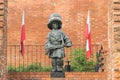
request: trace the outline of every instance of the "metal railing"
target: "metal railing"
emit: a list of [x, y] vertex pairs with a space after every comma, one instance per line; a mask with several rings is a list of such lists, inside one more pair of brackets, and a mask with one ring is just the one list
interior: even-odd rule
[[[38, 67], [40, 66], [44, 66], [51, 67], [51, 62], [50, 57], [49, 59], [47, 55], [45, 55], [45, 50], [43, 45], [25, 45], [25, 51], [24, 56], [21, 55], [20, 50], [20, 46], [18, 45], [8, 45], [7, 48], [7, 59], [8, 71], [12, 72], [13, 70], [13, 72], [16, 71], [15, 69], [19, 70], [17, 71], [19, 72], [22, 66], [24, 69], [27, 67], [31, 67], [35, 65]], [[69, 48], [65, 48], [65, 52], [66, 56], [64, 59], [64, 60], [69, 59], [69, 54], [72, 50], [77, 49], [79, 49], [84, 48], [85, 50], [85, 45], [73, 45], [73, 46]], [[100, 45], [92, 45], [92, 53], [95, 54], [96, 54], [97, 50], [98, 52], [100, 48]], [[96, 60], [95, 59], [94, 56], [92, 59]], [[27, 70], [22, 70], [22, 71], [26, 71]]]

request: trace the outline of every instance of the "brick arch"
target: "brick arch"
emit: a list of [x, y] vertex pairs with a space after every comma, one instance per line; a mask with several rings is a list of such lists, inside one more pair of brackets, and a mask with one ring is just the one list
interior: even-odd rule
[[7, 9], [8, 3], [7, 5], [8, 1], [9, 0], [0, 0], [0, 76], [2, 80], [7, 80]]
[[108, 10], [109, 13], [107, 14], [109, 14], [108, 19], [108, 29], [109, 41], [108, 39], [109, 43], [109, 53], [107, 57], [107, 65], [105, 65], [109, 68], [107, 68], [108, 74], [108, 80], [112, 79], [113, 80], [119, 80], [120, 78], [120, 74], [119, 76], [120, 70], [120, 41], [119, 37], [120, 33], [119, 34], [120, 30], [120, 12], [119, 14], [120, 10], [120, 5], [119, 7], [120, 3], [120, 0], [107, 0], [109, 1]]

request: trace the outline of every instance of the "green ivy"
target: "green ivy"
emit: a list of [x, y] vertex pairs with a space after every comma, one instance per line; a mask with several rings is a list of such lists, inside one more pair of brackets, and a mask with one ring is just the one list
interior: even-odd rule
[[16, 68], [13, 66], [8, 66], [8, 72], [16, 72]]
[[20, 66], [16, 68], [13, 66], [8, 66], [8, 72], [48, 72], [52, 70], [52, 68], [50, 67], [44, 66], [46, 67], [41, 66], [41, 64], [39, 63], [35, 63], [25, 66]]
[[70, 52], [71, 66], [72, 71], [79, 72], [93, 72], [94, 70], [94, 66], [96, 65], [95, 61], [91, 60], [87, 60], [85, 52], [85, 49], [74, 49], [74, 50]]

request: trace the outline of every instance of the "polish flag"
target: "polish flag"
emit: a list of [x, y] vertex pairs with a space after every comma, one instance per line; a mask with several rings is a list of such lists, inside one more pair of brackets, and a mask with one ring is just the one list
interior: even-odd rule
[[24, 47], [25, 35], [25, 28], [24, 24], [25, 24], [24, 16], [24, 12], [23, 10], [22, 19], [22, 26], [21, 33], [20, 46], [21, 55], [23, 56], [24, 54]]
[[89, 58], [90, 58], [91, 54], [91, 43], [90, 30], [90, 14], [88, 10], [87, 22], [86, 31], [86, 35], [85, 33], [86, 37], [86, 57]]

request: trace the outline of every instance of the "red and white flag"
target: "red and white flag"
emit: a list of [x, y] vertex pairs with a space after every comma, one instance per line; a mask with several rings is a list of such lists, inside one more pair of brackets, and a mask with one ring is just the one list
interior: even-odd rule
[[21, 33], [20, 46], [21, 55], [23, 56], [24, 54], [24, 47], [25, 35], [25, 28], [24, 24], [25, 24], [24, 16], [24, 12], [23, 10], [22, 19], [22, 26]]
[[87, 58], [90, 58], [91, 54], [91, 43], [90, 30], [90, 14], [88, 10], [87, 22], [86, 31], [86, 35], [85, 33], [86, 37], [86, 54]]

